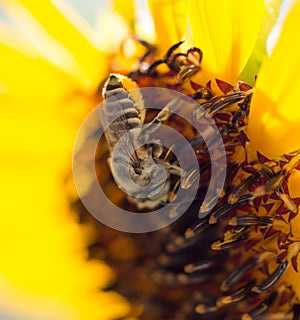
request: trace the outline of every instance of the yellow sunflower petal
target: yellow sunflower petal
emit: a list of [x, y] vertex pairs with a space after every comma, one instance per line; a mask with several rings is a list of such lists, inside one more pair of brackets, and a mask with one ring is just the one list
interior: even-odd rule
[[284, 153], [290, 152], [300, 148], [300, 114], [299, 101], [300, 79], [300, 48], [295, 41], [295, 36], [300, 30], [300, 2], [298, 1], [294, 6], [289, 14], [283, 27], [281, 35], [271, 57], [266, 57], [259, 73], [251, 106], [248, 132], [251, 142], [251, 151], [258, 150], [269, 157], [274, 157]]
[[264, 18], [263, 18], [261, 30], [260, 30], [256, 44], [250, 57], [242, 72], [239, 76], [239, 80], [242, 80], [254, 86], [255, 79], [254, 75], [257, 75], [264, 57], [266, 54], [268, 45], [267, 42], [268, 37], [278, 18], [280, 11], [280, 7], [283, 0], [265, 0], [266, 9]]
[[6, 89], [7, 93], [15, 94], [21, 97], [25, 100], [37, 101], [38, 100], [55, 100], [63, 95], [67, 95], [71, 84], [76, 88], [78, 84], [74, 78], [73, 79], [43, 59], [39, 59], [36, 55], [31, 55], [25, 54], [2, 43], [0, 38], [0, 55], [1, 81]]
[[131, 28], [133, 28], [135, 20], [135, 14], [134, 1], [132, 0], [126, 0], [128, 1], [120, 0], [113, 0], [113, 10], [121, 15], [123, 18]]
[[[106, 68], [96, 69], [104, 65], [101, 54], [94, 48], [81, 42], [74, 44], [74, 52], [62, 40], [48, 32], [60, 22], [53, 20], [47, 31], [42, 26], [45, 21], [38, 22], [23, 6], [12, 7], [17, 1], [8, 2], [10, 17], [19, 21], [24, 28], [11, 30], [1, 24], [0, 33], [0, 102], [2, 110], [0, 122], [1, 146], [1, 161], [0, 174], [2, 181], [0, 191], [3, 197], [0, 221], [1, 270], [0, 291], [4, 291], [0, 304], [7, 314], [11, 313], [32, 319], [53, 319], [84, 320], [109, 319], [119, 317], [127, 312], [128, 306], [117, 294], [100, 292], [100, 288], [106, 285], [112, 277], [112, 271], [100, 262], [87, 261], [87, 240], [94, 232], [76, 224], [68, 209], [66, 192], [62, 184], [66, 169], [70, 167], [71, 151], [78, 126], [67, 112], [71, 110], [82, 119], [82, 109], [87, 110], [94, 107], [95, 101], [89, 98], [90, 90], [95, 90], [95, 85], [103, 76]], [[94, 86], [85, 86], [87, 78]], [[45, 5], [43, 14], [49, 14]], [[79, 60], [84, 57], [86, 52], [86, 62]], [[22, 40], [21, 30], [26, 36]], [[40, 8], [40, 3], [35, 2], [36, 6]], [[94, 61], [89, 52], [93, 52]]]
[[0, 20], [0, 45], [4, 44], [9, 47], [14, 49], [21, 53], [32, 57], [36, 57], [36, 53], [32, 46], [26, 40], [18, 30], [9, 26], [2, 20]]
[[103, 65], [99, 52], [94, 46], [92, 42], [92, 31], [85, 22], [63, 1], [52, 1], [44, 0], [40, 1], [20, 0], [13, 0], [1, 3], [9, 17], [14, 20], [24, 34], [27, 39], [31, 42], [38, 53], [58, 67], [86, 80], [88, 87], [92, 81], [94, 83], [99, 80], [98, 73]]
[[161, 52], [165, 52], [174, 44], [181, 41], [186, 28], [186, 0], [149, 0], [149, 6], [153, 17], [157, 38], [157, 45]]
[[[70, 156], [77, 128], [76, 124], [65, 121], [58, 111], [64, 109], [63, 105], [58, 106], [51, 101], [41, 99], [40, 104], [22, 103], [22, 96], [16, 97], [1, 96], [2, 116], [0, 122], [0, 135], [5, 137], [1, 143], [1, 162], [0, 173], [2, 181], [0, 189], [2, 196], [0, 223], [1, 273], [11, 291], [11, 295], [3, 297], [1, 303], [11, 310], [9, 298], [20, 298], [21, 302], [15, 301], [13, 305], [18, 305], [21, 313], [27, 315], [35, 314], [41, 320], [46, 309], [50, 314], [49, 318], [54, 319], [59, 310], [67, 314], [64, 319], [106, 319], [119, 316], [126, 311], [126, 305], [120, 300], [114, 300], [103, 293], [99, 294], [99, 289], [108, 282], [112, 275], [108, 268], [99, 262], [86, 261], [87, 253], [85, 247], [85, 229], [76, 224], [68, 210], [68, 205], [62, 183], [63, 172]], [[115, 309], [111, 308], [108, 301], [117, 303]], [[29, 307], [35, 303], [34, 311]]]
[[265, 11], [264, 0], [247, 1], [231, 0], [226, 1], [220, 0], [213, 1], [209, 0], [197, 1], [199, 0], [188, 0], [188, 17], [192, 35], [187, 34], [188, 44], [197, 46], [202, 50], [204, 55], [202, 64], [211, 78], [215, 77], [232, 83], [236, 82], [238, 76], [244, 67], [254, 47], [261, 25], [262, 19]]

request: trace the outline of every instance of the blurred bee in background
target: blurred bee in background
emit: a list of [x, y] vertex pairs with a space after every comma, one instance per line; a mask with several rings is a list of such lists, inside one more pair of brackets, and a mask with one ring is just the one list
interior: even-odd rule
[[203, 56], [202, 52], [199, 48], [195, 47], [190, 48], [186, 53], [174, 53], [177, 48], [185, 42], [181, 41], [172, 46], [165, 55], [163, 59], [155, 60], [149, 67], [147, 74], [149, 75], [153, 74], [158, 66], [162, 64], [166, 64], [176, 75], [176, 83], [180, 84], [194, 75], [201, 69], [200, 64], [202, 60], [202, 56]]
[[154, 59], [157, 53], [156, 48], [145, 41], [138, 40], [146, 49], [145, 54], [140, 58], [139, 65], [138, 69], [130, 73], [129, 76], [134, 78], [140, 75], [144, 75], [152, 77], [156, 75], [158, 67], [163, 64], [167, 65], [171, 72], [175, 77], [176, 84], [181, 84], [190, 78], [202, 69], [200, 66], [202, 59], [203, 55], [201, 50], [196, 47], [192, 47], [188, 49], [186, 53], [179, 52], [175, 54], [175, 51], [185, 42], [183, 41], [179, 42], [170, 47], [162, 59]]

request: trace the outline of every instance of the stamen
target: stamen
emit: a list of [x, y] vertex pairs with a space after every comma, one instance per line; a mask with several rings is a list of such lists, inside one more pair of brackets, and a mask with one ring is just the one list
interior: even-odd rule
[[290, 320], [291, 318], [291, 313], [285, 313], [282, 312], [278, 313], [269, 313], [262, 315], [259, 316], [254, 318], [248, 315], [249, 314], [244, 314], [241, 319], [242, 320]]
[[236, 226], [229, 230], [224, 233], [224, 240], [229, 240], [236, 239], [244, 232], [248, 229], [248, 226]]
[[294, 304], [293, 309], [294, 316], [292, 320], [300, 320], [300, 304]]
[[258, 164], [253, 167], [255, 167], [268, 179], [272, 179], [276, 174], [276, 173], [273, 169], [273, 168], [269, 166], [270, 164], [269, 165], [258, 163]]
[[215, 224], [220, 218], [226, 216], [224, 215], [228, 214], [232, 212], [232, 210], [236, 209], [241, 206], [250, 202], [248, 201], [252, 199], [252, 196], [249, 194], [243, 196], [241, 196], [240, 199], [232, 204], [226, 203], [224, 204], [220, 207], [216, 209], [217, 210], [213, 212], [209, 219], [209, 223], [211, 224]]
[[170, 148], [168, 148], [163, 159], [164, 162], [170, 162], [170, 158], [173, 157], [172, 153], [175, 147], [174, 143]]
[[282, 168], [287, 172], [291, 172], [299, 165], [300, 159], [300, 150], [298, 150], [294, 153], [286, 156], [293, 156], [293, 158], [291, 159], [287, 158], [289, 159], [288, 163]]
[[[229, 133], [234, 133], [234, 132], [238, 133], [245, 129], [247, 125], [248, 121], [248, 117], [250, 108], [250, 104], [252, 96], [252, 93], [245, 98], [243, 102], [239, 104], [240, 108], [240, 110], [236, 111], [234, 114], [230, 125], [228, 125]], [[242, 126], [241, 121], [241, 120], [244, 117], [245, 120]]]
[[207, 279], [207, 275], [203, 273], [187, 274], [183, 273], [163, 272], [159, 272], [156, 279], [160, 282], [168, 283], [170, 285], [184, 285], [197, 284], [202, 282], [206, 280]]
[[272, 217], [266, 216], [259, 216], [252, 214], [250, 215], [240, 216], [234, 217], [229, 221], [229, 225], [235, 226], [239, 225], [240, 226], [263, 226], [270, 225], [272, 224], [274, 220]]
[[285, 170], [282, 170], [267, 181], [266, 184], [263, 185], [256, 188], [255, 189], [253, 192], [253, 195], [256, 199], [256, 197], [261, 196], [270, 192], [272, 192], [278, 190], [281, 186], [287, 174]]
[[[178, 189], [180, 182], [180, 180], [178, 180], [172, 189], [173, 190], [170, 190], [168, 197], [168, 201], [171, 202], [176, 199], [176, 193]], [[171, 213], [170, 211], [169, 217], [172, 216], [173, 216], [173, 212]], [[177, 205], [175, 208], [175, 211], [177, 211]], [[171, 211], [173, 211], [172, 209]]]
[[226, 176], [228, 179], [235, 171], [236, 170], [238, 169], [239, 165], [240, 164], [236, 162], [232, 162], [228, 165], [227, 169]]
[[182, 179], [181, 184], [181, 188], [184, 189], [189, 189], [195, 182], [199, 176], [199, 170], [195, 169], [193, 169]]
[[183, 270], [187, 273], [192, 273], [200, 271], [204, 271], [213, 267], [223, 258], [220, 254], [216, 256], [206, 260], [202, 260], [198, 262], [186, 265]]
[[269, 296], [256, 307], [253, 309], [247, 314], [243, 315], [242, 320], [247, 319], [247, 315], [248, 317], [248, 319], [252, 319], [254, 320], [259, 318], [256, 318], [260, 316], [264, 313], [267, 312], [270, 307], [272, 306], [276, 299], [278, 294], [276, 293], [278, 292], [271, 292], [273, 293]]
[[211, 247], [212, 250], [218, 250], [216, 251], [228, 249], [237, 244], [247, 239], [248, 239], [249, 235], [248, 233], [241, 233], [243, 234], [239, 234], [239, 236], [233, 237], [230, 239], [222, 241], [217, 241], [212, 244]]
[[215, 304], [205, 305], [207, 304], [201, 303], [203, 304], [198, 304], [195, 308], [195, 312], [199, 314], [203, 314], [215, 312], [219, 310], [219, 307]]
[[201, 108], [196, 108], [194, 111], [194, 116], [196, 120], [201, 120], [204, 116], [203, 112], [203, 108], [207, 111], [212, 115], [214, 115], [219, 112], [236, 103], [246, 98], [245, 94], [241, 92], [237, 92], [229, 95], [217, 97], [213, 99], [208, 102], [201, 104]]
[[206, 88], [204, 87], [200, 87], [192, 96], [193, 99], [196, 100], [204, 99], [207, 100], [211, 99], [213, 96], [212, 92]]
[[201, 220], [201, 221], [190, 228], [188, 228], [185, 232], [185, 236], [188, 240], [189, 239], [193, 237], [200, 234], [210, 226], [208, 219], [203, 219], [205, 220]]
[[225, 291], [229, 289], [228, 288], [238, 281], [246, 274], [257, 265], [260, 261], [261, 260], [257, 257], [252, 257], [247, 260], [241, 265], [236, 268], [226, 279], [221, 285], [221, 291]]
[[270, 276], [259, 285], [254, 287], [252, 290], [252, 291], [256, 293], [260, 293], [267, 290], [271, 289], [279, 280], [285, 271], [288, 265], [288, 261], [286, 260], [280, 264]]
[[256, 283], [256, 280], [253, 280], [251, 281], [230, 294], [222, 297], [217, 300], [217, 305], [219, 306], [226, 305], [237, 302], [245, 298]]
[[228, 199], [228, 203], [231, 204], [235, 204], [241, 196], [241, 195], [245, 193], [254, 182], [259, 178], [261, 174], [258, 171], [247, 178], [241, 183], [233, 189], [231, 194], [229, 195]]
[[166, 267], [181, 265], [186, 262], [190, 261], [190, 258], [188, 254], [184, 252], [181, 254], [177, 254], [173, 255], [169, 254], [160, 254], [158, 258], [158, 262], [161, 266]]
[[179, 236], [173, 240], [175, 241], [170, 242], [166, 245], [166, 249], [169, 253], [173, 253], [186, 248], [194, 244], [199, 239], [196, 236], [187, 238]]
[[204, 202], [202, 204], [199, 211], [199, 218], [203, 218], [207, 216], [219, 199], [219, 194], [222, 194], [223, 190], [223, 189], [217, 187], [216, 185], [216, 194], [212, 194], [211, 196], [206, 198]]

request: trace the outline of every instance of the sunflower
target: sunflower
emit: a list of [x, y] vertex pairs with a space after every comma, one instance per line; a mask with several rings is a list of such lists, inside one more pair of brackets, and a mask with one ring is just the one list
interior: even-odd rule
[[[293, 32], [299, 30], [300, 3], [295, 1], [281, 28], [279, 38], [271, 52], [263, 52], [273, 3], [268, 12], [262, 0], [245, 4], [235, 1], [148, 1], [156, 32], [155, 44], [147, 42], [130, 33], [139, 32], [131, 2], [115, 1], [113, 18], [115, 29], [123, 28], [128, 31], [119, 50], [114, 52], [114, 30], [112, 26], [92, 41], [89, 28], [65, 2], [38, 2], [12, 0], [1, 4], [10, 20], [1, 24], [1, 98], [6, 120], [0, 128], [10, 138], [3, 143], [4, 154], [13, 154], [5, 163], [5, 167], [21, 170], [3, 170], [5, 199], [2, 232], [3, 237], [2, 272], [6, 293], [2, 308], [9, 314], [14, 308], [15, 301], [19, 301], [15, 313], [28, 314], [31, 318], [100, 319], [123, 317], [137, 317], [141, 319], [297, 319], [299, 315], [299, 283], [298, 263], [299, 241], [298, 213], [299, 201], [299, 113], [297, 105], [299, 50], [294, 44]], [[74, 192], [69, 192], [68, 198], [72, 211], [77, 213], [77, 220], [73, 219], [66, 200], [66, 191], [73, 188], [62, 184], [65, 169], [62, 161], [70, 154], [76, 131], [84, 115], [101, 100], [99, 89], [110, 73], [128, 75], [140, 86], [167, 87], [185, 94], [202, 105], [215, 120], [224, 142], [228, 164], [225, 187], [216, 206], [209, 215], [199, 219], [199, 200], [195, 201], [188, 213], [170, 227], [153, 233], [136, 235], [122, 233], [102, 225], [88, 213]], [[107, 150], [103, 146], [97, 155], [96, 168], [107, 173], [102, 182], [112, 200], [122, 206], [138, 210], [114, 184], [106, 164]], [[179, 121], [173, 121], [174, 128], [183, 128], [197, 149], [200, 168], [208, 172], [206, 147]], [[201, 183], [198, 195], [200, 199], [207, 188], [209, 173]], [[31, 311], [30, 304], [34, 301], [40, 308]], [[196, 109], [194, 114], [201, 122], [201, 111]], [[254, 79], [259, 68], [255, 84], [241, 81]], [[130, 308], [124, 299], [111, 289], [123, 295], [131, 304]], [[107, 261], [114, 272], [101, 262]], [[16, 109], [23, 117], [15, 116]], [[109, 53], [98, 48], [109, 48]]]

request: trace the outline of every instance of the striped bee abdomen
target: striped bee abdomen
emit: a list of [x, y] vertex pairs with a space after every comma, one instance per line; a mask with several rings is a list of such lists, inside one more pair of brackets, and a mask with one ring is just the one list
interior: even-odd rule
[[145, 116], [145, 110], [143, 104], [143, 100], [136, 83], [127, 77], [117, 74], [110, 74], [104, 86], [102, 93], [104, 100], [101, 110], [102, 113], [101, 118], [102, 125], [105, 129], [105, 135], [109, 145], [110, 151], [112, 151], [115, 145], [120, 138], [122, 136], [130, 130], [139, 127], [141, 127], [144, 122]]
[[[141, 96], [136, 100], [136, 96], [139, 96], [137, 87], [135, 83], [128, 78], [120, 75], [115, 74], [111, 74], [108, 79], [104, 87], [103, 92], [104, 101], [103, 108], [105, 115], [109, 121], [116, 119], [114, 122], [124, 122], [124, 124], [129, 125], [129, 129], [134, 128], [143, 124], [145, 115], [142, 98]], [[133, 90], [135, 94], [132, 94], [132, 90]]]

